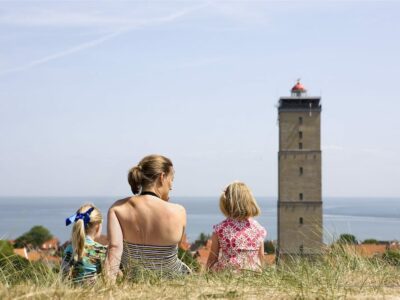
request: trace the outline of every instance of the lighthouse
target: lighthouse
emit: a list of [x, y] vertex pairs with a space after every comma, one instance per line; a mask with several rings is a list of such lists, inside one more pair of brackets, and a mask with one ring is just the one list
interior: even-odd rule
[[288, 256], [311, 256], [319, 254], [323, 245], [322, 210], [322, 198], [321, 167], [322, 161], [321, 142], [321, 110], [320, 97], [308, 96], [306, 89], [299, 80], [291, 90], [291, 96], [281, 97], [278, 104], [279, 128], [278, 179], [278, 201], [277, 205], [278, 217], [278, 240], [277, 255], [279, 259]]

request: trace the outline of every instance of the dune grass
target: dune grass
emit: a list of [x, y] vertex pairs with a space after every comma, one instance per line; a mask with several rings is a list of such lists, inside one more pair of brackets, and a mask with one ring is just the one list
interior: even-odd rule
[[0, 299], [80, 299], [84, 297], [88, 299], [224, 299], [351, 299], [372, 299], [381, 298], [388, 299], [400, 297], [400, 267], [391, 265], [379, 258], [368, 259], [360, 256], [342, 247], [333, 247], [318, 259], [313, 261], [300, 258], [289, 258], [283, 263], [278, 266], [268, 266], [260, 273], [251, 272], [214, 274], [210, 273], [197, 273], [187, 277], [168, 280], [156, 276], [148, 275], [133, 280], [122, 280], [114, 285], [103, 284], [100, 279], [95, 286], [88, 287], [76, 286], [62, 280], [58, 271], [37, 264], [14, 267], [12, 260], [8, 259], [9, 266], [3, 262], [0, 272]]

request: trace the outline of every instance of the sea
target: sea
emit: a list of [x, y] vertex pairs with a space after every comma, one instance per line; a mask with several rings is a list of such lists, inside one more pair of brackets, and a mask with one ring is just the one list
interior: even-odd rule
[[[323, 212], [324, 242], [329, 244], [339, 237], [343, 233], [354, 234], [359, 241], [372, 238], [384, 241], [400, 240], [400, 198], [363, 198], [325, 197], [323, 201]], [[101, 210], [106, 221], [107, 210], [119, 197], [0, 197], [0, 239], [14, 239], [26, 232], [35, 225], [42, 225], [49, 229], [52, 234], [59, 239], [62, 243], [70, 238], [71, 227], [65, 227], [65, 219], [73, 214], [84, 203], [93, 203]], [[201, 233], [210, 234], [213, 226], [225, 218], [219, 210], [219, 197], [171, 197], [171, 202], [178, 203], [184, 206], [187, 212], [187, 227], [186, 232], [189, 242], [196, 240]], [[268, 234], [267, 239], [272, 240], [277, 240], [277, 198], [271, 197], [256, 197], [262, 212], [257, 219], [267, 230]], [[106, 226], [103, 226], [103, 233], [106, 233]]]

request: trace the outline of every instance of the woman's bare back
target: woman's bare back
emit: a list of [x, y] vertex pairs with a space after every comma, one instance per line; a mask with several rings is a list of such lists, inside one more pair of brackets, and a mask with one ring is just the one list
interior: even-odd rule
[[186, 215], [185, 210], [181, 205], [169, 203], [154, 196], [145, 195], [143, 196], [136, 196], [117, 201], [112, 208], [120, 224], [124, 240], [130, 243], [152, 245], [171, 245], [178, 244], [182, 237], [186, 223]]

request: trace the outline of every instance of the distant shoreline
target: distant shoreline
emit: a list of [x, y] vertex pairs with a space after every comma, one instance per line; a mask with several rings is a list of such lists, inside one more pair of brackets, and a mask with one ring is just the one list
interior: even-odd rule
[[[400, 240], [400, 232], [395, 229], [400, 227], [400, 198], [374, 198], [368, 197], [360, 204], [360, 198], [325, 198], [323, 206], [324, 214], [325, 242], [329, 243], [332, 237], [338, 236], [342, 233], [350, 233], [355, 235], [358, 239], [363, 240], [370, 238], [375, 238], [379, 240]], [[42, 225], [50, 229], [53, 234], [59, 238], [61, 242], [68, 240], [70, 235], [70, 229], [65, 226], [65, 218], [73, 214], [77, 207], [86, 202], [93, 202], [99, 207], [105, 217], [109, 206], [119, 197], [95, 197], [0, 197], [0, 238], [12, 239], [22, 234], [35, 225]], [[187, 236], [190, 241], [194, 241], [201, 233], [211, 233], [213, 225], [224, 219], [218, 208], [218, 197], [172, 197], [170, 202], [179, 203], [186, 207], [188, 219]], [[277, 199], [273, 197], [257, 197], [262, 213], [257, 219], [268, 231], [268, 240], [276, 240], [276, 215]], [[103, 230], [105, 234], [105, 225]]]

